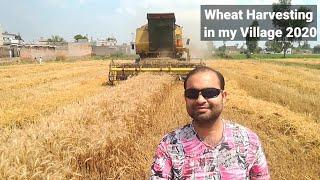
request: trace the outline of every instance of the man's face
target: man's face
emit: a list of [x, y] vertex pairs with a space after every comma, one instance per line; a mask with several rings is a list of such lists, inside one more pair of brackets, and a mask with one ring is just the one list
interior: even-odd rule
[[[217, 97], [213, 98], [205, 99], [200, 93], [197, 99], [190, 99], [185, 97], [186, 104], [186, 108], [189, 115], [196, 123], [205, 125], [209, 123], [211, 124], [215, 122], [219, 118], [226, 100], [226, 95], [227, 95], [225, 91], [222, 91]], [[200, 90], [206, 88], [214, 88], [221, 89], [219, 80], [217, 76], [214, 72], [200, 72], [195, 74], [190, 77], [186, 83], [186, 89], [192, 88]]]

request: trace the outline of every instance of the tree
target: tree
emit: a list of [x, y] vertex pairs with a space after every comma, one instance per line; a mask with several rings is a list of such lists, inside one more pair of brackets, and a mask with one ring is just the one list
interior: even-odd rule
[[276, 53], [280, 53], [282, 50], [282, 43], [275, 40], [268, 40], [270, 41], [266, 41], [265, 46], [266, 46], [266, 50], [269, 51]]
[[318, 46], [314, 46], [313, 51], [314, 54], [320, 54], [320, 45], [316, 45]]
[[223, 45], [219, 47], [218, 47], [217, 51], [217, 55], [221, 57], [225, 57], [226, 55], [226, 43], [227, 42], [223, 41]]
[[255, 50], [255, 53], [258, 54], [263, 50], [261, 47], [257, 46]]
[[246, 52], [247, 51], [245, 46], [247, 45], [243, 44], [242, 45], [240, 48], [240, 54], [245, 54]]
[[[247, 53], [247, 57], [250, 58], [252, 53], [254, 53], [257, 47], [258, 43], [259, 37], [250, 37], [249, 32], [246, 37], [246, 41], [247, 49], [248, 50]], [[258, 21], [254, 20], [256, 21], [253, 21], [250, 27], [257, 27], [259, 26]]]
[[301, 47], [301, 49], [306, 49], [304, 50], [312, 49], [310, 47], [310, 43], [309, 45], [308, 41], [304, 41], [304, 43]]
[[80, 35], [82, 34], [78, 34], [74, 36], [75, 41], [78, 42], [79, 39], [87, 39], [87, 40], [89, 39], [85, 36]]
[[65, 43], [66, 42], [63, 38], [58, 35], [52, 35], [51, 38], [48, 39], [48, 42], [51, 44], [58, 44]]
[[[280, 29], [282, 32], [282, 37], [276, 39], [277, 42], [281, 42], [284, 55], [284, 59], [286, 57], [286, 53], [288, 48], [292, 47], [292, 42], [297, 41], [301, 41], [302, 37], [287, 37], [288, 32], [287, 29], [288, 27], [292, 27], [293, 29], [298, 28], [302, 28], [308, 26], [309, 22], [305, 20], [294, 20], [290, 19], [288, 20], [282, 19], [278, 19], [274, 18], [272, 21], [274, 26], [276, 29]], [[272, 5], [273, 12], [290, 12], [291, 2], [291, 0], [279, 0], [279, 3], [275, 4]], [[298, 9], [298, 12], [307, 12], [311, 11], [311, 10], [303, 6]]]
[[18, 35], [15, 36], [15, 39], [18, 40], [23, 40], [19, 32]]

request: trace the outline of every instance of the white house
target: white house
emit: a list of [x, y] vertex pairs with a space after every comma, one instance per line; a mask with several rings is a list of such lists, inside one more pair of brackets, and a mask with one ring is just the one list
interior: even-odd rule
[[[286, 54], [292, 54], [292, 48], [288, 48], [286, 51]], [[284, 53], [283, 49], [280, 54], [283, 54]]]
[[95, 45], [100, 46], [107, 46], [111, 48], [111, 47], [115, 47], [117, 45], [117, 41], [116, 38], [112, 37], [108, 37], [107, 39], [99, 39], [97, 40], [97, 44]]
[[25, 42], [21, 39], [21, 36], [19, 35], [6, 32], [4, 32], [3, 34], [2, 32], [3, 45], [21, 45]]

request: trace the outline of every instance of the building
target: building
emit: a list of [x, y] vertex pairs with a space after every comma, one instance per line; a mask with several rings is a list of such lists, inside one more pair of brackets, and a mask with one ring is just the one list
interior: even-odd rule
[[24, 44], [24, 40], [21, 38], [20, 34], [16, 34], [5, 32], [4, 33], [0, 24], [0, 58], [8, 58], [19, 57], [20, 55], [20, 51], [21, 49]]
[[[292, 48], [288, 48], [286, 51], [286, 54], [292, 54]], [[284, 54], [284, 53], [283, 49], [280, 53], [280, 54]]]
[[41, 45], [49, 45], [48, 39], [43, 37], [42, 37], [34, 44]]
[[98, 39], [96, 45], [97, 46], [102, 46], [115, 47], [117, 43], [117, 42], [116, 38], [112, 37], [109, 37], [105, 39]]
[[237, 46], [226, 46], [226, 52], [229, 54], [240, 54], [240, 48], [239, 50]]
[[92, 45], [92, 55], [97, 56], [110, 56], [114, 54], [130, 54], [131, 50], [130, 47], [131, 46], [126, 44], [118, 45], [117, 46], [117, 41], [115, 37], [109, 37], [105, 39], [98, 39], [96, 43], [96, 45]]
[[312, 54], [312, 49], [311, 48], [309, 49], [301, 49], [296, 48], [292, 49], [292, 54]]
[[92, 46], [92, 55], [95, 56], [110, 56], [114, 54], [125, 54], [127, 55], [132, 54], [131, 48], [132, 47], [128, 44], [125, 43], [121, 45], [109, 46]]
[[24, 43], [24, 41], [19, 34], [16, 34], [5, 32], [3, 34], [2, 32], [3, 45], [18, 46], [23, 45]]

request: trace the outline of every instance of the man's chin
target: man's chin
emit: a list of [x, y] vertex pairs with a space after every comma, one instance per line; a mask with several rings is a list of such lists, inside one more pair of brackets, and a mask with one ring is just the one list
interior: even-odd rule
[[196, 114], [193, 118], [193, 119], [197, 124], [202, 125], [207, 125], [215, 123], [217, 119], [217, 117], [209, 113], [203, 113], [201, 114]]
[[197, 122], [203, 124], [201, 123], [206, 123], [211, 122], [211, 120], [210, 115], [204, 113], [202, 114], [197, 114], [193, 119]]

